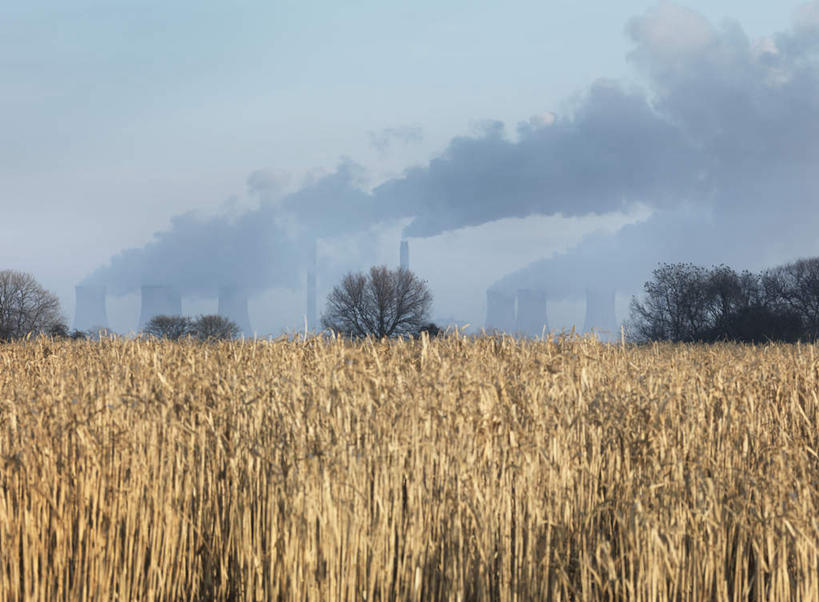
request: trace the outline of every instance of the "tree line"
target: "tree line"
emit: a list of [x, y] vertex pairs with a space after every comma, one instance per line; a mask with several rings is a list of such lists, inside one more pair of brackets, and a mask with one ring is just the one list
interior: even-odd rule
[[[348, 273], [328, 295], [326, 311], [322, 316], [322, 327], [338, 335], [353, 338], [367, 337], [390, 338], [418, 336], [423, 332], [435, 337], [440, 329], [428, 320], [432, 299], [427, 283], [405, 268], [391, 270], [384, 266], [375, 266], [366, 273]], [[7, 270], [0, 272], [0, 341], [18, 339], [30, 335], [44, 334], [62, 338], [99, 338], [100, 332], [69, 331], [61, 314], [58, 297], [38, 284], [32, 275]], [[217, 315], [206, 315], [195, 318], [173, 315], [161, 315], [152, 317], [141, 331], [147, 335], [176, 341], [188, 337], [205, 341], [235, 339], [241, 333], [238, 325], [225, 317]]]
[[[365, 273], [348, 273], [328, 295], [326, 312], [322, 315], [322, 327], [339, 335], [354, 338], [370, 336], [377, 338], [417, 336], [424, 332], [432, 336], [438, 335], [438, 327], [427, 320], [433, 299], [427, 283], [407, 269], [389, 269], [384, 266], [375, 266]], [[69, 331], [60, 310], [57, 296], [46, 290], [29, 274], [7, 270], [0, 272], [0, 341], [22, 338], [30, 334], [42, 334], [65, 338], [97, 338], [98, 332]], [[201, 340], [227, 340], [236, 338], [240, 333], [239, 327], [227, 318], [217, 315], [207, 315], [194, 318], [184, 316], [154, 316], [141, 331], [147, 335], [173, 340], [189, 337]]]
[[148, 321], [143, 329], [143, 333], [154, 337], [172, 340], [177, 340], [189, 337], [203, 341], [230, 340], [237, 338], [241, 332], [239, 326], [234, 322], [223, 316], [213, 314], [211, 315], [203, 315], [193, 318], [186, 316], [170, 315], [161, 315], [155, 316]]
[[[97, 338], [107, 333], [106, 329], [95, 331], [70, 330], [63, 317], [57, 296], [40, 285], [32, 275], [12, 270], [2, 270], [0, 274], [0, 341], [10, 341], [32, 335], [42, 334], [58, 338], [82, 339]], [[235, 339], [240, 333], [240, 328], [232, 321], [220, 315], [204, 315], [194, 318], [183, 316], [154, 316], [143, 329], [144, 334], [160, 338], [175, 339], [190, 337], [205, 341]]]
[[[708, 268], [688, 263], [659, 264], [645, 284], [643, 299], [633, 298], [626, 326], [630, 340], [641, 342], [657, 341], [700, 342], [734, 341], [747, 343], [813, 341], [819, 339], [819, 258], [807, 258], [756, 273], [735, 270], [725, 264]], [[391, 338], [438, 334], [439, 328], [427, 320], [433, 299], [426, 282], [405, 268], [391, 270], [378, 265], [365, 272], [347, 274], [329, 294], [322, 324], [325, 329], [350, 338]], [[70, 332], [63, 321], [57, 297], [39, 285], [31, 275], [12, 271], [0, 271], [0, 340], [10, 340], [40, 333], [58, 337], [88, 338], [99, 333]], [[240, 335], [240, 328], [227, 318], [215, 314], [193, 318], [182, 316], [154, 316], [143, 329], [144, 334], [169, 339], [229, 340]]]
[[819, 258], [807, 258], [756, 273], [745, 271], [739, 272], [725, 265], [706, 268], [688, 263], [661, 264], [653, 271], [652, 279], [645, 283], [643, 300], [632, 298], [627, 330], [631, 339], [640, 342], [654, 341], [697, 342], [733, 341], [745, 343], [814, 341], [819, 337]]

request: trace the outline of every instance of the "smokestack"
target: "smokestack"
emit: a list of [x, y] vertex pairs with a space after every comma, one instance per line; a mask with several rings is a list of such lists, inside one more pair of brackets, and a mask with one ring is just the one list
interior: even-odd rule
[[586, 289], [586, 308], [584, 330], [586, 332], [595, 331], [601, 340], [616, 340], [619, 329], [615, 313], [615, 294], [613, 290], [602, 290]]
[[316, 244], [314, 240], [311, 252], [307, 274], [306, 303], [306, 314], [307, 328], [314, 331], [318, 329], [317, 316], [317, 295], [316, 291], [317, 255]]
[[502, 292], [491, 289], [487, 291], [487, 313], [485, 327], [486, 331], [499, 331], [509, 333], [514, 332], [515, 326], [515, 298]]
[[405, 269], [409, 269], [409, 249], [407, 240], [402, 240], [400, 244], [400, 268]]
[[182, 315], [181, 306], [181, 298], [178, 292], [168, 286], [152, 285], [143, 285], [141, 288], [141, 308], [138, 326], [138, 330], [142, 330], [150, 319], [158, 315]]
[[547, 309], [547, 297], [545, 291], [528, 289], [521, 289], [517, 291], [517, 310], [516, 331], [521, 334], [534, 337], [541, 336], [544, 332], [544, 328], [548, 332]]
[[83, 331], [103, 329], [108, 329], [108, 323], [106, 305], [106, 291], [105, 286], [85, 285], [77, 285], [75, 289], [76, 304], [73, 325], [74, 329]]
[[249, 318], [247, 294], [241, 288], [230, 286], [222, 286], [219, 291], [217, 314], [232, 321], [240, 328], [242, 335], [249, 337], [253, 335]]

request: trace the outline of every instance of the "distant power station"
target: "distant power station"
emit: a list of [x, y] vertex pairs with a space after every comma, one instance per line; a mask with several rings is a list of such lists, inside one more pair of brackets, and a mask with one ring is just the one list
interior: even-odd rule
[[[514, 296], [501, 290], [489, 289], [487, 293], [487, 310], [485, 326], [487, 332], [493, 331], [525, 336], [536, 337], [548, 332], [549, 326], [547, 311], [547, 295], [545, 291], [534, 289], [519, 289]], [[619, 329], [615, 313], [615, 294], [613, 290], [587, 290], [584, 332], [595, 332], [601, 340], [611, 340], [616, 338]]]
[[612, 290], [586, 290], [586, 306], [584, 328], [584, 332], [595, 332], [601, 340], [609, 340], [616, 339], [619, 332], [619, 329], [615, 313], [615, 292]]
[[[549, 299], [545, 289], [519, 288], [515, 294], [493, 287], [486, 292], [486, 330], [533, 337], [538, 337], [549, 331], [548, 304]], [[618, 336], [619, 328], [615, 313], [615, 293], [610, 289], [586, 289], [586, 299], [584, 332], [594, 332], [602, 339], [613, 339]], [[77, 285], [75, 289], [76, 303], [73, 328], [79, 330], [107, 329], [109, 325], [106, 307], [106, 287], [99, 285]], [[160, 315], [182, 316], [181, 294], [171, 286], [146, 284], [141, 286], [141, 302], [137, 330], [142, 330], [153, 317]], [[241, 287], [223, 286], [218, 289], [218, 314], [234, 322], [244, 336], [252, 336], [254, 331], [249, 316], [247, 291]], [[317, 304], [317, 249], [314, 241], [307, 258], [305, 319], [309, 330], [319, 331]], [[401, 240], [399, 250], [399, 266], [403, 269], [410, 269], [409, 241]]]
[[541, 290], [522, 289], [517, 291], [517, 305], [516, 328], [516, 332], [530, 336], [540, 336], [548, 332], [547, 307], [547, 300], [546, 293]]
[[138, 330], [142, 330], [153, 317], [161, 315], [168, 316], [178, 316], [182, 315], [181, 301], [181, 295], [172, 287], [159, 285], [143, 285], [141, 288], [141, 305], [140, 314], [138, 322]]
[[540, 336], [544, 331], [548, 331], [547, 306], [547, 297], [545, 291], [526, 289], [518, 290], [516, 296], [501, 291], [490, 289], [487, 293], [487, 317], [485, 327], [487, 331], [497, 331], [511, 334], [515, 333], [527, 336]]
[[317, 247], [315, 240], [310, 251], [306, 281], [306, 312], [305, 316], [308, 330], [316, 331], [320, 328], [317, 319]]
[[251, 337], [253, 334], [249, 317], [248, 306], [248, 298], [246, 293], [240, 288], [228, 286], [222, 286], [219, 290], [217, 314], [234, 322], [239, 328], [242, 334], [247, 337]]
[[108, 329], [108, 321], [106, 307], [106, 289], [104, 286], [88, 285], [79, 285], [75, 287], [75, 295], [76, 301], [73, 325], [74, 330], [88, 331], [98, 329]]
[[504, 292], [490, 289], [487, 293], [487, 308], [486, 331], [498, 331], [510, 333], [515, 332], [516, 322], [515, 297]]
[[[79, 285], [75, 287], [76, 304], [73, 328], [84, 331], [109, 328], [106, 309], [106, 290], [104, 286], [90, 285]], [[143, 330], [149, 321], [156, 316], [182, 316], [181, 295], [172, 287], [161, 285], [142, 285], [141, 290], [140, 312], [136, 330]], [[244, 336], [253, 336], [253, 331], [249, 317], [247, 293], [241, 288], [230, 286], [223, 286], [218, 289], [218, 305], [217, 314], [235, 322]]]
[[403, 269], [409, 269], [409, 245], [407, 240], [402, 240], [400, 244], [400, 261], [399, 266]]

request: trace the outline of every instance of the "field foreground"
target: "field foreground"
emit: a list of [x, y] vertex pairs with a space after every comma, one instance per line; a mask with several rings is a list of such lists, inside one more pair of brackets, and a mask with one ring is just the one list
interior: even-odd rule
[[816, 346], [685, 346], [621, 347], [580, 340], [520, 343], [510, 339], [452, 339], [356, 344], [318, 340], [207, 344], [107, 340], [99, 343], [35, 341], [0, 346], [0, 602], [8, 600], [652, 600], [819, 600], [819, 361]]

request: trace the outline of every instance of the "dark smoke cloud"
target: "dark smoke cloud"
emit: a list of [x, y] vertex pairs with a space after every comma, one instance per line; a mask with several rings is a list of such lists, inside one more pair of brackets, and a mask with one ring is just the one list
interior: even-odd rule
[[363, 230], [389, 216], [389, 213], [379, 208], [375, 198], [363, 190], [365, 182], [365, 172], [363, 168], [352, 161], [344, 160], [335, 171], [316, 179], [283, 199], [280, 206], [282, 212], [302, 234], [317, 237], [335, 236]]
[[[550, 286], [576, 291], [584, 285], [570, 271], [599, 263], [587, 273], [624, 282], [637, 282], [658, 259], [691, 256], [693, 248], [702, 262], [734, 260], [751, 265], [776, 252], [806, 253], [818, 227], [816, 163], [819, 158], [819, 3], [805, 5], [792, 29], [763, 40], [750, 40], [736, 23], [716, 27], [694, 12], [666, 1], [629, 23], [626, 31], [635, 45], [630, 59], [644, 77], [645, 91], [604, 80], [595, 83], [564, 117], [545, 114], [519, 126], [513, 141], [498, 122], [487, 122], [479, 135], [454, 138], [440, 157], [366, 192], [363, 169], [346, 160], [334, 172], [312, 181], [294, 193], [282, 196], [278, 181], [259, 171], [248, 180], [249, 189], [261, 199], [259, 208], [230, 221], [181, 216], [144, 248], [123, 252], [92, 277], [119, 290], [132, 290], [142, 283], [164, 278], [191, 292], [209, 289], [230, 278], [255, 289], [292, 284], [313, 239], [357, 233], [380, 223], [411, 218], [404, 235], [421, 237], [504, 218], [547, 215], [579, 216], [623, 211], [637, 202], [656, 210], [653, 219], [608, 238], [600, 234], [561, 258], [539, 263], [542, 284], [551, 270]], [[689, 217], [680, 207], [697, 207], [698, 214]], [[536, 268], [530, 267], [526, 279], [538, 280]]]
[[298, 266], [305, 252], [289, 234], [277, 224], [277, 212], [272, 205], [263, 205], [256, 209], [235, 218], [201, 216], [191, 213], [173, 217], [169, 230], [155, 234], [154, 239], [142, 248], [125, 250], [112, 258], [110, 264], [95, 271], [85, 282], [105, 284], [112, 294], [123, 294], [136, 290], [143, 284], [172, 285], [183, 293], [211, 295], [221, 286], [237, 286], [253, 293], [274, 286], [296, 286], [299, 276]]
[[346, 160], [332, 173], [313, 179], [296, 192], [279, 199], [279, 194], [288, 180], [283, 173], [254, 171], [247, 180], [248, 191], [259, 198], [259, 206], [239, 215], [202, 216], [192, 212], [173, 217], [169, 230], [157, 232], [152, 240], [142, 248], [127, 249], [112, 258], [109, 264], [98, 269], [86, 279], [85, 283], [105, 284], [113, 295], [137, 291], [142, 284], [172, 285], [185, 294], [213, 295], [219, 286], [236, 286], [252, 293], [275, 287], [300, 287], [305, 266], [316, 238], [341, 235], [359, 230], [373, 212], [373, 197], [361, 189], [362, 168]]
[[[666, 190], [669, 199], [681, 202], [693, 200], [701, 206], [700, 217], [675, 224], [676, 212], [660, 203], [648, 203], [660, 209], [652, 221], [625, 228], [615, 235], [592, 237], [571, 252], [533, 264], [497, 283], [501, 287], [515, 287], [521, 282], [536, 283], [560, 296], [579, 293], [597, 279], [618, 290], [634, 291], [658, 261], [695, 261], [705, 264], [729, 263], [738, 267], [756, 269], [776, 258], [784, 258], [817, 253], [816, 234], [819, 223], [819, 178], [815, 167], [819, 158], [819, 19], [819, 2], [806, 5], [792, 31], [752, 42], [735, 22], [716, 28], [695, 12], [666, 2], [631, 22], [627, 29], [636, 46], [629, 58], [645, 73], [652, 93], [652, 110], [659, 118], [676, 127], [699, 158], [696, 165], [680, 163], [678, 173], [695, 179], [695, 196], [672, 180]], [[635, 131], [635, 146], [644, 145]]]
[[692, 191], [698, 158], [677, 127], [657, 116], [641, 93], [624, 89], [614, 82], [600, 81], [591, 88], [573, 116], [544, 125], [528, 123], [518, 128], [519, 140], [515, 142], [504, 137], [502, 127], [489, 128], [480, 138], [455, 138], [443, 155], [425, 167], [412, 169], [402, 178], [388, 182], [376, 189], [375, 194], [389, 204], [398, 205], [415, 218], [405, 231], [406, 236], [429, 236], [466, 226], [472, 226], [507, 217], [524, 217], [537, 214], [575, 216], [622, 210], [637, 202], [665, 205], [675, 200], [669, 191]]

